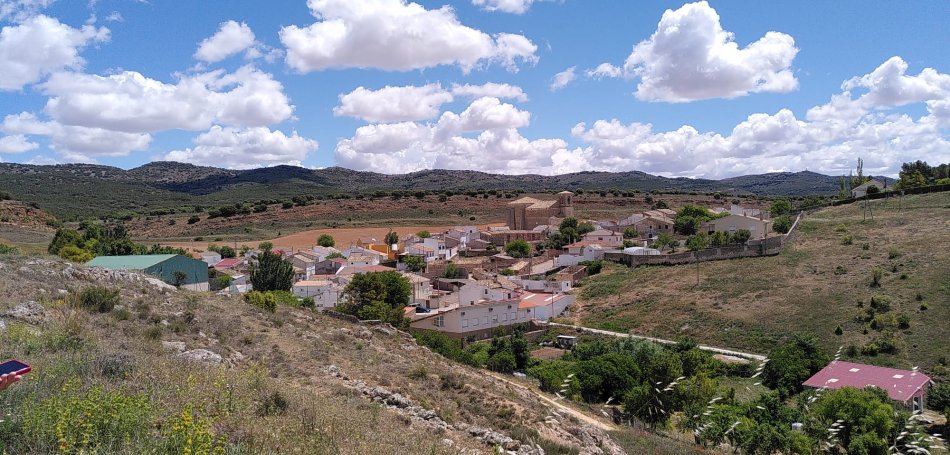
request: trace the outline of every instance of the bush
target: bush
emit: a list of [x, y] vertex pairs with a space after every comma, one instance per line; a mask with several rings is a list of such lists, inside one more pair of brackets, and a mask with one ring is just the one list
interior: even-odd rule
[[516, 360], [513, 354], [508, 350], [502, 350], [497, 352], [488, 359], [486, 367], [490, 370], [502, 373], [510, 373], [514, 371], [516, 367]]
[[255, 291], [250, 291], [243, 295], [244, 301], [259, 308], [272, 313], [276, 312], [277, 304], [277, 299], [273, 294], [265, 292]]
[[896, 248], [890, 248], [888, 251], [888, 259], [895, 259], [901, 256], [903, 254]]
[[135, 441], [149, 438], [152, 413], [151, 404], [146, 394], [129, 394], [116, 390], [107, 392], [98, 387], [85, 390], [80, 389], [78, 380], [71, 380], [57, 393], [40, 401], [37, 405], [24, 407], [23, 430], [27, 439], [35, 442], [34, 453], [121, 453], [123, 448]]
[[841, 241], [842, 245], [852, 245], [853, 243], [853, 237], [851, 234], [847, 234], [843, 236]]
[[843, 335], [843, 329], [841, 325], [839, 323], [835, 329], [834, 334], [835, 332], [835, 335], [839, 336]]
[[408, 371], [407, 377], [411, 379], [417, 380], [426, 379], [428, 376], [428, 371], [424, 365], [417, 365]]
[[883, 294], [872, 296], [870, 303], [871, 308], [881, 313], [885, 313], [891, 310], [892, 306], [892, 302], [890, 297]]
[[603, 260], [594, 260], [592, 261], [584, 261], [578, 264], [586, 267], [587, 274], [590, 276], [598, 274], [602, 271], [603, 265]]
[[18, 248], [3, 244], [0, 244], [0, 254], [14, 254], [12, 255], [19, 254]]
[[85, 309], [89, 311], [95, 311], [101, 313], [107, 313], [112, 311], [119, 302], [119, 290], [100, 286], [94, 286], [82, 290], [79, 296], [80, 305]]
[[306, 297], [301, 300], [300, 305], [303, 308], [311, 309], [315, 307], [315, 302], [313, 298], [311, 297]]
[[192, 215], [188, 220], [187, 222], [189, 225], [198, 223], [201, 219], [198, 215]]
[[791, 229], [793, 223], [793, 219], [788, 215], [783, 215], [776, 218], [773, 222], [773, 231], [783, 234], [787, 234]]
[[883, 270], [879, 267], [874, 267], [872, 270], [872, 276], [871, 287], [881, 287], [881, 281], [883, 277]]

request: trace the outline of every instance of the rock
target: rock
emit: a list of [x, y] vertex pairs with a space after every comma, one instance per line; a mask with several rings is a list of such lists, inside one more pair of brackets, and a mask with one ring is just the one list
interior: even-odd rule
[[448, 447], [453, 447], [455, 443], [453, 440], [446, 438], [447, 439], [443, 439], [440, 441], [443, 446]]
[[30, 276], [35, 274], [34, 270], [28, 267], [24, 266], [23, 266], [18, 269], [18, 273], [25, 276]]
[[373, 327], [373, 330], [387, 335], [391, 335], [395, 332], [394, 331], [384, 326], [380, 325]]
[[211, 364], [221, 364], [225, 360], [219, 355], [206, 349], [196, 349], [183, 352], [177, 355], [177, 357], [183, 360]]
[[186, 350], [186, 343], [181, 341], [162, 341], [161, 343], [163, 348], [167, 350], [176, 352], [181, 353]]
[[32, 323], [41, 322], [45, 317], [45, 308], [41, 305], [34, 301], [30, 301], [16, 306], [7, 312], [5, 316], [12, 318], [21, 320]]
[[0, 332], [3, 332], [7, 329], [6, 324], [1, 318], [0, 320]]

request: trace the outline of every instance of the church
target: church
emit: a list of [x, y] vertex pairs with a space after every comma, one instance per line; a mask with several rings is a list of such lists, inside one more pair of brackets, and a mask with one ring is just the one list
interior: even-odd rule
[[510, 230], [531, 230], [538, 226], [545, 225], [558, 225], [561, 219], [574, 216], [573, 199], [574, 194], [568, 191], [559, 192], [557, 200], [541, 200], [529, 197], [520, 198], [507, 204], [506, 213], [506, 221]]

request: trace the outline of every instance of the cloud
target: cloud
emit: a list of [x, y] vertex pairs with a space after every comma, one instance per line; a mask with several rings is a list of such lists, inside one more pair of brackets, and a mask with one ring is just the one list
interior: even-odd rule
[[[655, 31], [650, 38], [637, 44], [623, 66], [624, 76], [640, 78], [636, 93], [638, 99], [647, 101], [685, 102], [715, 98], [733, 98], [759, 92], [789, 92], [797, 89], [798, 83], [790, 67], [798, 51], [793, 38], [787, 34], [771, 31], [758, 40], [743, 48], [739, 47], [732, 33], [723, 30], [717, 12], [704, 1], [684, 5], [676, 10], [667, 10], [662, 16]], [[613, 68], [604, 66], [602, 74], [612, 72]]]
[[212, 36], [202, 41], [194, 55], [196, 59], [209, 63], [215, 63], [234, 55], [249, 49], [255, 45], [255, 35], [247, 24], [230, 20], [221, 24], [218, 31]]
[[587, 77], [595, 79], [612, 78], [621, 77], [623, 73], [622, 69], [609, 63], [602, 63], [593, 69], [588, 69], [585, 73]]
[[[402, 173], [434, 168], [449, 169], [471, 169], [489, 172], [512, 173], [534, 172], [552, 169], [555, 165], [552, 157], [568, 145], [561, 139], [526, 140], [516, 128], [527, 126], [530, 120], [530, 113], [519, 110], [509, 104], [503, 104], [496, 98], [481, 98], [476, 100], [461, 113], [444, 112], [437, 123], [422, 124], [414, 122], [368, 125], [357, 129], [353, 137], [339, 141], [335, 151], [336, 160], [339, 166], [386, 173]], [[473, 138], [465, 133], [478, 133]]]
[[428, 10], [421, 5], [403, 0], [373, 0], [354, 3], [348, 0], [309, 0], [307, 4], [318, 21], [306, 27], [293, 25], [282, 28], [279, 33], [281, 41], [287, 48], [286, 61], [294, 70], [304, 73], [333, 68], [374, 68], [396, 71], [404, 71], [446, 65], [457, 65], [466, 73], [481, 65], [496, 62], [513, 71], [517, 70], [516, 62], [520, 61], [532, 64], [537, 61], [536, 46], [523, 36], [501, 33], [494, 37], [460, 23], [451, 7]]
[[472, 0], [473, 4], [482, 8], [487, 11], [499, 11], [514, 14], [524, 14], [536, 0]]
[[245, 66], [232, 73], [217, 71], [180, 77], [176, 84], [164, 83], [131, 71], [105, 76], [74, 73], [61, 73], [53, 75], [41, 88], [49, 97], [45, 109], [46, 114], [59, 123], [133, 133], [147, 133], [175, 129], [195, 131], [207, 129], [214, 123], [244, 127], [267, 126], [289, 119], [294, 110], [283, 90], [283, 86], [270, 75], [250, 66]]
[[56, 0], [0, 0], [0, 20], [11, 20], [17, 22], [33, 16], [38, 12], [46, 8]]
[[55, 121], [43, 122], [30, 112], [6, 116], [0, 128], [4, 133], [13, 135], [46, 136], [50, 138], [50, 148], [56, 151], [69, 161], [78, 162], [94, 162], [94, 156], [125, 156], [134, 151], [143, 151], [147, 150], [151, 141], [151, 135], [115, 131], [99, 128], [92, 128], [80, 126], [64, 125]]
[[19, 134], [15, 135], [12, 135], [0, 137], [0, 153], [7, 154], [16, 154], [37, 149], [39, 144], [29, 141], [23, 134]]
[[117, 11], [113, 11], [104, 19], [108, 22], [124, 22], [124, 18], [121, 13]]
[[492, 97], [502, 99], [510, 99], [522, 102], [528, 102], [528, 97], [520, 87], [507, 84], [490, 83], [479, 85], [473, 85], [467, 84], [463, 85], [453, 84], [451, 92], [453, 95], [473, 98]]
[[79, 55], [79, 51], [91, 43], [108, 41], [110, 34], [107, 28], [97, 28], [87, 25], [77, 29], [64, 24], [53, 18], [41, 15], [29, 18], [18, 25], [4, 26], [0, 33], [0, 91], [12, 91], [21, 89], [25, 86], [40, 81], [46, 74], [66, 68], [79, 68], [85, 63]]
[[[950, 125], [950, 91], [946, 82], [949, 76], [928, 68], [913, 76], [906, 75], [907, 65], [897, 57], [889, 60], [867, 75], [850, 79], [842, 85], [843, 92], [832, 96], [828, 103], [808, 109], [805, 120], [798, 119], [789, 109], [781, 109], [774, 114], [755, 113], [735, 126], [728, 136], [713, 132], [701, 133], [688, 124], [674, 131], [654, 132], [652, 125], [638, 123], [624, 124], [616, 120], [599, 120], [589, 127], [583, 122], [575, 126], [571, 134], [587, 144], [570, 152], [572, 170], [638, 170], [672, 176], [728, 177], [745, 174], [808, 169], [831, 174], [846, 174], [859, 156], [865, 160], [865, 172], [895, 175], [903, 162], [925, 158], [937, 162], [950, 162], [950, 146], [945, 131]], [[927, 114], [916, 118], [889, 109], [915, 103], [926, 103]], [[867, 91], [856, 98], [849, 90], [860, 88]]]
[[317, 150], [318, 145], [316, 141], [299, 136], [296, 131], [289, 136], [280, 131], [272, 131], [266, 127], [246, 128], [234, 128], [215, 125], [208, 131], [195, 138], [195, 147], [170, 152], [164, 156], [165, 160], [237, 169], [244, 169], [284, 164], [300, 166], [309, 153]]
[[340, 105], [333, 109], [334, 115], [360, 118], [369, 122], [396, 122], [431, 119], [438, 115], [442, 104], [453, 101], [453, 95], [442, 88], [440, 84], [433, 83], [422, 86], [387, 86], [378, 90], [370, 90], [361, 86], [349, 93], [340, 95]]
[[553, 76], [552, 81], [549, 87], [551, 91], [556, 91], [562, 89], [575, 80], [576, 76], [575, 73], [576, 67], [573, 66], [563, 71], [558, 73]]

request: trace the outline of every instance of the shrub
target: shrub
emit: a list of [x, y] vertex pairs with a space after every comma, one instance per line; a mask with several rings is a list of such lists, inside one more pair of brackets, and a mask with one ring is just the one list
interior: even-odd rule
[[892, 306], [892, 302], [890, 297], [883, 294], [872, 296], [870, 303], [870, 307], [879, 312], [884, 313], [890, 311]]
[[590, 276], [598, 274], [602, 271], [603, 265], [603, 260], [594, 260], [592, 261], [584, 261], [578, 264], [584, 266], [585, 266], [588, 274]]
[[902, 314], [897, 317], [897, 325], [899, 329], [908, 329], [910, 326], [910, 316], [906, 314]]
[[835, 335], [839, 336], [843, 335], [843, 329], [841, 325], [839, 323], [835, 329], [834, 334], [835, 332]]
[[257, 415], [261, 417], [276, 415], [281, 415], [285, 413], [289, 406], [287, 399], [278, 391], [276, 390], [266, 396], [258, 406]]
[[119, 290], [100, 286], [94, 286], [82, 290], [79, 296], [79, 300], [80, 304], [84, 309], [101, 313], [107, 313], [112, 311], [119, 302]]
[[67, 245], [59, 249], [59, 256], [64, 259], [71, 262], [81, 263], [90, 262], [93, 258], [93, 254], [84, 249], [74, 245]]
[[789, 232], [791, 228], [793, 223], [793, 219], [788, 215], [783, 215], [776, 218], [773, 222], [773, 230], [778, 233], [785, 234]]
[[311, 309], [315, 307], [315, 302], [313, 298], [311, 297], [306, 297], [301, 300], [300, 305], [303, 308]]
[[866, 243], [862, 244], [862, 249], [866, 251], [869, 250], [870, 250], [870, 245], [869, 243]]
[[188, 224], [194, 224], [198, 223], [201, 219], [198, 215], [192, 215], [187, 221]]
[[847, 273], [847, 269], [844, 267], [840, 265], [837, 265], [834, 271], [834, 275], [842, 275], [846, 273]]
[[193, 412], [191, 406], [185, 406], [180, 415], [173, 418], [164, 426], [163, 439], [162, 444], [164, 449], [159, 453], [173, 453], [199, 455], [211, 455], [225, 452], [226, 438], [216, 436], [211, 429], [211, 423], [208, 419], [202, 418]]
[[410, 379], [419, 380], [427, 378], [429, 373], [428, 372], [424, 365], [418, 365], [409, 370], [407, 375]]
[[872, 270], [872, 276], [871, 287], [881, 287], [881, 281], [883, 277], [883, 270], [879, 267], [874, 267]]
[[901, 256], [903, 254], [896, 248], [890, 248], [888, 251], [888, 259], [895, 259]]
[[513, 354], [508, 350], [502, 350], [497, 352], [488, 359], [486, 367], [490, 370], [502, 373], [510, 373], [514, 371], [516, 367], [516, 360]]
[[37, 405], [24, 407], [23, 430], [28, 439], [35, 442], [40, 447], [33, 447], [37, 453], [116, 453], [123, 452], [122, 448], [138, 439], [148, 438], [152, 411], [151, 404], [146, 394], [129, 394], [116, 390], [107, 392], [98, 387], [85, 390], [80, 389], [78, 380], [71, 380], [65, 384], [59, 392], [41, 401]]
[[277, 299], [273, 294], [265, 292], [255, 291], [250, 291], [243, 295], [244, 301], [259, 308], [272, 313], [276, 312], [277, 304]]

